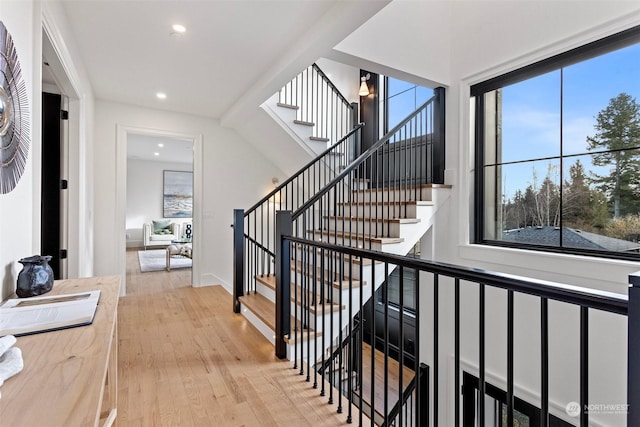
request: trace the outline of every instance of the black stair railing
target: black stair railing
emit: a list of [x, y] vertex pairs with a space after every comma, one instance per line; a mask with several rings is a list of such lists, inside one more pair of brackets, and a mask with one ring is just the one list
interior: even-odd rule
[[348, 101], [320, 68], [314, 63], [285, 85], [278, 94], [278, 105], [297, 108], [297, 121], [306, 124], [313, 124], [313, 130], [312, 139], [329, 142], [335, 142], [348, 132], [354, 125], [354, 106]]
[[232, 226], [234, 230], [234, 268], [234, 312], [240, 312], [238, 297], [256, 291], [256, 276], [270, 276], [275, 272], [274, 267], [276, 244], [275, 223], [277, 210], [296, 210], [340, 173], [343, 164], [348, 164], [356, 155], [360, 142], [361, 130], [365, 123], [360, 123], [348, 132], [345, 136], [322, 153], [277, 187], [246, 211], [239, 209], [234, 210], [234, 220]]
[[391, 237], [390, 220], [407, 217], [418, 206], [418, 202], [425, 199], [433, 188], [427, 188], [422, 184], [444, 184], [444, 88], [437, 88], [432, 97], [347, 166], [330, 182], [291, 214], [295, 223], [294, 235], [298, 237], [308, 236], [311, 240], [321, 240], [343, 245], [380, 250], [382, 239]]
[[[506, 362], [504, 372], [491, 372], [506, 378], [505, 405], [500, 407], [507, 426], [513, 426], [517, 387], [513, 369], [519, 355], [532, 353], [538, 340], [539, 365], [530, 367], [539, 371], [540, 425], [548, 427], [552, 419], [549, 408], [550, 362], [554, 356], [549, 351], [550, 331], [563, 326], [572, 314], [579, 325], [578, 346], [563, 350], [563, 354], [571, 351], [581, 378], [575, 388], [580, 411], [575, 420], [581, 426], [589, 426], [589, 371], [596, 372], [603, 361], [589, 355], [599, 346], [599, 337], [590, 332], [588, 317], [603, 318], [603, 312], [616, 316], [627, 316], [629, 344], [626, 350], [628, 354], [627, 385], [613, 378], [599, 378], [600, 383], [624, 393], [628, 386], [628, 426], [638, 425], [640, 370], [636, 364], [640, 343], [640, 291], [640, 273], [631, 276], [629, 296], [553, 282], [322, 242], [282, 234], [281, 246], [290, 249], [289, 256], [277, 260], [283, 270], [290, 271], [296, 252], [308, 255], [308, 265], [325, 265], [313, 274], [325, 297], [310, 304], [312, 316], [305, 321], [314, 327], [314, 332], [307, 330], [296, 343], [289, 339], [287, 344], [301, 347], [296, 352], [301, 368], [309, 372], [304, 361], [312, 360], [311, 369], [321, 366], [325, 375], [320, 375], [314, 386], [331, 403], [337, 404], [337, 412], [345, 413], [346, 421], [361, 425], [428, 426], [485, 426], [490, 417], [485, 411], [487, 387], [487, 357], [503, 350]], [[388, 338], [390, 320], [385, 310], [386, 319], [366, 325], [352, 320], [340, 324], [339, 312], [329, 316], [319, 316], [319, 306], [341, 306], [352, 315], [364, 309], [366, 282], [370, 284], [386, 280], [394, 267], [415, 270], [415, 314], [417, 328], [414, 345], [410, 349], [399, 339], [398, 358], [391, 358], [387, 342], [374, 350], [364, 342], [364, 330], [374, 337], [380, 332]], [[473, 366], [478, 379], [477, 393], [462, 399], [461, 376], [464, 371], [461, 362], [461, 321], [476, 325], [476, 355], [466, 352], [465, 361]], [[540, 306], [540, 318], [531, 319], [517, 313], [515, 300], [525, 295], [536, 299]], [[506, 328], [505, 345], [488, 349], [489, 315], [493, 325], [499, 317]], [[525, 341], [513, 339], [517, 325], [538, 323], [539, 336]], [[430, 360], [428, 374], [404, 365], [408, 351], [420, 365]], [[408, 290], [400, 280], [398, 311], [401, 319], [406, 310], [402, 296]], [[454, 354], [452, 380], [438, 362], [447, 359]], [[291, 212], [279, 212], [279, 216], [289, 231], [293, 229]], [[549, 301], [567, 316], [549, 316]], [[334, 292], [336, 271], [342, 278], [338, 286], [346, 292]], [[355, 365], [361, 368], [352, 382], [350, 375]], [[380, 304], [389, 306], [389, 298], [383, 293]], [[340, 351], [327, 351], [329, 344], [339, 346]], [[405, 322], [400, 322], [400, 337], [404, 335]], [[351, 393], [344, 393], [346, 377]], [[446, 407], [454, 408], [448, 414], [440, 413]], [[340, 331], [342, 338], [335, 341], [327, 337], [338, 336]], [[360, 271], [356, 276], [348, 265]], [[476, 310], [469, 311], [470, 305], [476, 305]], [[276, 335], [286, 332], [277, 328]], [[349, 356], [345, 356], [344, 349], [349, 349]], [[426, 355], [421, 349], [429, 347]]]

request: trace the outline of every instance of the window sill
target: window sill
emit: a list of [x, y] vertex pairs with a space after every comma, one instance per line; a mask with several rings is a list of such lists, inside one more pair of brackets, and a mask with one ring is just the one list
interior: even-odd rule
[[546, 280], [555, 281], [597, 289], [626, 294], [629, 274], [640, 270], [637, 262], [594, 257], [510, 248], [477, 244], [464, 244], [459, 246], [459, 255], [461, 262], [467, 265]]

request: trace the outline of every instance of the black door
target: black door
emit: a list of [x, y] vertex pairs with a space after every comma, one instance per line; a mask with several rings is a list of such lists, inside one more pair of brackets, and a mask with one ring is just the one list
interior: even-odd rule
[[42, 93], [42, 172], [41, 183], [42, 187], [41, 204], [41, 254], [53, 256], [50, 263], [55, 279], [61, 279], [61, 268], [60, 264], [61, 248], [61, 133], [62, 97], [58, 94]]

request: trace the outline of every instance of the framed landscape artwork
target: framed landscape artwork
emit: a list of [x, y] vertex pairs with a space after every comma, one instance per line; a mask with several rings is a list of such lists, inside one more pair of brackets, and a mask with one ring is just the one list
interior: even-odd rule
[[163, 180], [163, 216], [166, 218], [191, 218], [193, 206], [193, 172], [165, 170]]

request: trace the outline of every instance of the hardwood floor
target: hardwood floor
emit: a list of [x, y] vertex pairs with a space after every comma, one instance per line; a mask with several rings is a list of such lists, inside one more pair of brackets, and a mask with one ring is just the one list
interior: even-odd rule
[[136, 251], [127, 251], [127, 296], [120, 299], [118, 326], [119, 346], [118, 359], [118, 426], [332, 426], [346, 424], [346, 414], [336, 414], [336, 405], [329, 405], [324, 397], [292, 369], [292, 363], [275, 358], [273, 346], [241, 316], [232, 312], [232, 298], [222, 286], [195, 288], [190, 287], [191, 269], [140, 273]]

